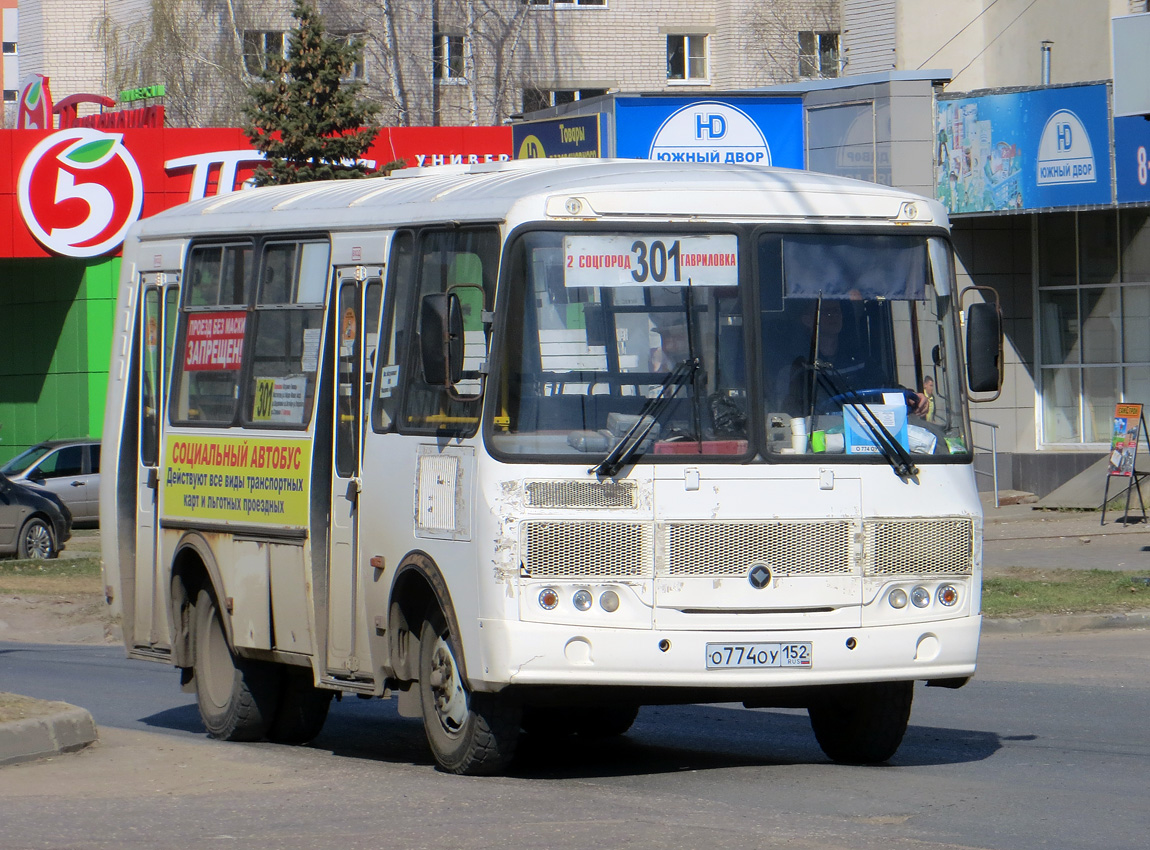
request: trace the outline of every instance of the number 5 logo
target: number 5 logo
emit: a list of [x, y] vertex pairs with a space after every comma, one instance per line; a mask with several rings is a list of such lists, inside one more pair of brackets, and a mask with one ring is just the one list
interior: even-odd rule
[[50, 135], [36, 145], [23, 163], [18, 179], [17, 192], [20, 211], [30, 231], [46, 248], [58, 254], [74, 257], [98, 256], [119, 246], [129, 226], [139, 218], [143, 200], [142, 180], [138, 166], [122, 142], [122, 134], [108, 134], [88, 128], [74, 128]]

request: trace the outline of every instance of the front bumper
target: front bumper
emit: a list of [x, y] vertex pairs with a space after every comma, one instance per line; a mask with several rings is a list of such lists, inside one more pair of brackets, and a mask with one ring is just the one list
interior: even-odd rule
[[[733, 690], [812, 686], [880, 681], [966, 678], [975, 672], [981, 617], [977, 615], [927, 623], [811, 630], [705, 632], [661, 630], [637, 631], [493, 620], [481, 620], [482, 666], [469, 666], [468, 676], [476, 690], [499, 690], [507, 686], [547, 686], [566, 685]], [[739, 644], [801, 642], [811, 643], [813, 662], [810, 668], [706, 669], [705, 644], [726, 642]]]

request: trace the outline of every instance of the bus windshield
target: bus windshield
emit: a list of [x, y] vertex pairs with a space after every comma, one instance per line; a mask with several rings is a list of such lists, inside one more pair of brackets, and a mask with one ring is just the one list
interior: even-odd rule
[[764, 458], [773, 461], [810, 462], [830, 453], [881, 463], [892, 442], [920, 461], [968, 461], [970, 448], [962, 405], [954, 298], [948, 245], [940, 238], [917, 235], [823, 231], [792, 233], [717, 230], [712, 232], [656, 232], [536, 231], [521, 235], [512, 249], [506, 326], [503, 365], [491, 429], [492, 450], [515, 459], [598, 462], [614, 449], [625, 448], [628, 457], [659, 460], [691, 455], [718, 460]]

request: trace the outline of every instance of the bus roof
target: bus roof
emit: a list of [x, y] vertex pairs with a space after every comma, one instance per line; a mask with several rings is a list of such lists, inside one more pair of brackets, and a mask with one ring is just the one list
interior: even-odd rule
[[908, 220], [906, 204], [915, 204], [915, 221], [946, 226], [946, 216], [941, 204], [904, 190], [812, 172], [741, 164], [670, 163], [640, 160], [569, 159], [535, 160], [405, 169], [383, 178], [318, 182], [271, 187], [209, 197], [167, 210], [134, 225], [141, 239], [205, 233], [316, 229], [335, 230], [393, 226], [440, 221], [509, 221], [552, 218], [558, 220], [656, 216], [702, 220], [756, 219], [761, 220], [861, 219], [875, 221]]

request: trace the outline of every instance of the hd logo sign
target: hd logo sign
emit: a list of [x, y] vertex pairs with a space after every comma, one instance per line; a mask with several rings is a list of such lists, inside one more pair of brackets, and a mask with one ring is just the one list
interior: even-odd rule
[[123, 143], [123, 136], [86, 128], [72, 128], [49, 135], [35, 146], [24, 161], [18, 176], [17, 196], [20, 212], [31, 233], [44, 247], [57, 254], [81, 258], [98, 256], [119, 246], [131, 224], [139, 218], [143, 202], [143, 186], [139, 167]]
[[1082, 122], [1074, 112], [1063, 109], [1053, 113], [1047, 121], [1041, 134], [1038, 153], [1036, 182], [1038, 186], [1097, 182], [1097, 174], [1091, 140]]

